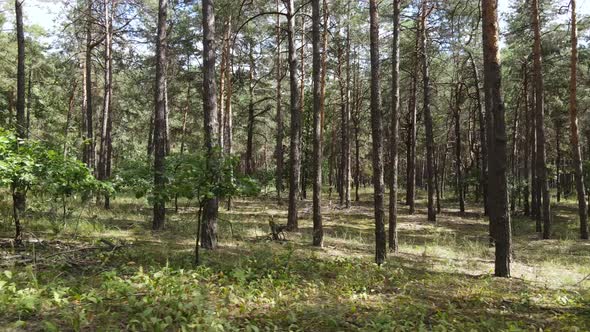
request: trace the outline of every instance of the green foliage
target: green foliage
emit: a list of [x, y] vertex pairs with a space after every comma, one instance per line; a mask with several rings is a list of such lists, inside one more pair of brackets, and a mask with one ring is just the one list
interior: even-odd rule
[[137, 198], [147, 196], [149, 200], [160, 199], [167, 201], [174, 197], [181, 197], [191, 200], [195, 199], [200, 202], [212, 197], [225, 198], [235, 196], [256, 196], [260, 191], [258, 181], [252, 178], [238, 175], [237, 168], [239, 160], [236, 156], [223, 155], [217, 150], [212, 157], [204, 153], [182, 154], [172, 154], [166, 158], [166, 176], [168, 183], [164, 192], [155, 193], [153, 189], [153, 168], [150, 160], [128, 160], [120, 167], [115, 177], [115, 186], [118, 191], [131, 191]]

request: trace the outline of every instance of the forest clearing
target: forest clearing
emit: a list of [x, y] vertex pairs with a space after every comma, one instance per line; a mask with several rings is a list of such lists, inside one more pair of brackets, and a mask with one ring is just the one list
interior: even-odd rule
[[0, 0], [0, 331], [590, 331], [590, 235], [588, 222], [590, 191], [590, 0]]

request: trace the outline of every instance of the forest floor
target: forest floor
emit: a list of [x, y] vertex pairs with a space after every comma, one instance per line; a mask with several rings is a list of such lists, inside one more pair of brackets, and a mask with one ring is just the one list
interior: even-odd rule
[[3, 201], [0, 246], [0, 330], [102, 330], [297, 331], [415, 331], [419, 330], [536, 331], [589, 331], [590, 324], [590, 242], [577, 240], [578, 228], [575, 203], [568, 200], [554, 206], [554, 240], [539, 240], [532, 220], [518, 216], [513, 217], [514, 257], [511, 279], [493, 278], [493, 249], [488, 246], [487, 223], [480, 209], [470, 204], [465, 215], [460, 215], [452, 200], [444, 201], [445, 208], [435, 224], [426, 221], [424, 201], [419, 201], [416, 215], [408, 215], [407, 207], [401, 205], [399, 219], [400, 253], [387, 258], [386, 264], [380, 267], [373, 263], [374, 233], [371, 194], [366, 193], [349, 209], [342, 209], [334, 200], [324, 199], [325, 248], [311, 247], [311, 202], [304, 201], [300, 210], [300, 232], [287, 233], [287, 242], [273, 242], [268, 238], [270, 217], [280, 224], [286, 223], [286, 206], [276, 206], [274, 199], [236, 200], [232, 211], [221, 210], [219, 226], [219, 248], [214, 251], [202, 251], [202, 265], [193, 266], [195, 223], [195, 209], [182, 207], [177, 214], [171, 208], [165, 230], [157, 233], [150, 232], [151, 210], [145, 201], [124, 197], [115, 199], [109, 212], [94, 206], [76, 209], [68, 219], [65, 230], [55, 214], [31, 213], [25, 223], [25, 248], [14, 248], [10, 240], [9, 202]]

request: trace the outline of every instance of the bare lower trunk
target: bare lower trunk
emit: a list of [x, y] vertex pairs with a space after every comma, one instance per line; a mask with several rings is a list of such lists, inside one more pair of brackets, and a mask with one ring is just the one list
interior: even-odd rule
[[[577, 112], [577, 100], [576, 96], [577, 90], [577, 63], [578, 59], [577, 52], [577, 28], [576, 5], [576, 0], [572, 0], [571, 3], [572, 10], [571, 15], [571, 44], [572, 48], [570, 70], [570, 97], [569, 104], [571, 140], [573, 161], [578, 202], [578, 212], [580, 220], [580, 237], [583, 239], [589, 239], [588, 222], [588, 217], [585, 196], [585, 190], [583, 174], [581, 163], [581, 154], [579, 142], [578, 117]], [[586, 143], [590, 146], [590, 142]]]
[[381, 102], [380, 81], [379, 37], [379, 20], [377, 0], [370, 0], [370, 46], [371, 68], [371, 93], [370, 104], [371, 112], [373, 175], [374, 195], [375, 233], [375, 260], [378, 265], [384, 263], [386, 256], [386, 237], [384, 223], [384, 192], [383, 161], [383, 144]]
[[389, 250], [395, 253], [399, 248], [397, 232], [397, 207], [398, 185], [398, 168], [399, 110], [400, 101], [399, 100], [399, 61], [400, 53], [399, 49], [400, 17], [400, 0], [393, 0], [393, 39], [392, 66], [393, 70], [392, 75], [392, 99], [391, 122], [390, 155], [391, 174], [390, 179], [389, 214], [389, 230], [388, 234]]
[[484, 77], [486, 113], [487, 117], [488, 143], [490, 154], [495, 157], [489, 159], [489, 189], [490, 223], [494, 225], [492, 236], [495, 242], [495, 275], [501, 277], [510, 277], [511, 247], [511, 235], [510, 216], [508, 204], [507, 161], [507, 149], [504, 106], [501, 94], [501, 70], [499, 58], [499, 43], [497, 13], [497, 0], [482, 0], [483, 30]]
[[424, 119], [425, 127], [427, 156], [426, 157], [428, 201], [428, 221], [436, 222], [436, 213], [434, 203], [435, 190], [434, 181], [434, 148], [433, 125], [433, 121], [430, 106], [430, 81], [428, 64], [426, 51], [427, 17], [427, 0], [422, 0], [421, 27], [421, 55], [423, 86], [423, 97]]
[[166, 80], [167, 48], [167, 12], [168, 0], [159, 0], [158, 23], [158, 28], [156, 56], [156, 82], [154, 128], [154, 195], [153, 218], [152, 229], [158, 230], [163, 228], [166, 214], [164, 193], [166, 184], [165, 164], [166, 152], [166, 130], [165, 126], [166, 110], [165, 84]]
[[[218, 135], [218, 123], [217, 92], [215, 72], [215, 20], [213, 0], [203, 0], [202, 4], [203, 16], [202, 20], [203, 28], [203, 103], [204, 117], [205, 139], [205, 148], [208, 154], [207, 169], [214, 167], [215, 160], [220, 156], [216, 155], [215, 150], [219, 143]], [[217, 228], [218, 206], [219, 202], [217, 197], [207, 198], [204, 205], [200, 235], [201, 247], [209, 249], [213, 249], [217, 247]]]
[[288, 221], [287, 226], [289, 230], [298, 230], [298, 195], [300, 178], [301, 158], [301, 144], [300, 140], [301, 126], [300, 98], [299, 93], [298, 78], [298, 61], [295, 46], [295, 13], [294, 0], [288, 0], [287, 12], [288, 22], [288, 27], [287, 31], [288, 37], [288, 43], [290, 82], [291, 125], [290, 129], [291, 135], [290, 149], [291, 165], [289, 193]]
[[323, 246], [323, 231], [321, 207], [322, 162], [321, 122], [322, 97], [321, 76], [321, 60], [320, 37], [320, 0], [312, 0], [312, 30], [313, 62], [312, 74], [313, 84], [313, 246]]
[[542, 197], [543, 239], [549, 239], [551, 235], [551, 222], [550, 197], [547, 174], [546, 150], [545, 145], [544, 106], [544, 86], [542, 72], [541, 36], [539, 18], [539, 7], [538, 0], [532, 0], [532, 25], [534, 33], [533, 65], [536, 85], [536, 108], [537, 130], [537, 168], [539, 183], [539, 187]]

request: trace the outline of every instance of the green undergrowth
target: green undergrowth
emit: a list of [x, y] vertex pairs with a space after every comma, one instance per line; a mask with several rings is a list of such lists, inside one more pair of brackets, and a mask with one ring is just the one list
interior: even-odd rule
[[[268, 200], [236, 201], [232, 211], [222, 211], [220, 225], [220, 248], [204, 252], [202, 266], [193, 266], [193, 211], [184, 207], [177, 215], [171, 212], [166, 231], [154, 234], [149, 231], [149, 207], [126, 198], [118, 199], [110, 212], [91, 207], [82, 216], [77, 229], [70, 225], [56, 234], [39, 219], [29, 220], [28, 229], [44, 241], [26, 247], [27, 257], [35, 257], [33, 261], [5, 263], [0, 270], [0, 326], [7, 330], [192, 331], [516, 331], [590, 331], [590, 282], [581, 280], [588, 271], [590, 255], [587, 244], [568, 235], [575, 223], [557, 219], [555, 230], [558, 240], [540, 241], [530, 231], [530, 221], [522, 217], [514, 218], [515, 247], [514, 278], [504, 279], [492, 277], [493, 253], [485, 238], [486, 220], [477, 214], [458, 215], [451, 209], [443, 211], [436, 225], [426, 223], [422, 215], [408, 216], [402, 207], [400, 215], [400, 254], [389, 256], [384, 266], [372, 264], [373, 243], [371, 211], [368, 197], [349, 210], [327, 209], [324, 215], [327, 236], [324, 249], [309, 246], [311, 236], [309, 216], [303, 213], [299, 232], [287, 234], [288, 242], [269, 242], [265, 237], [270, 216], [281, 222], [284, 210]], [[0, 249], [5, 257], [25, 254], [4, 241]], [[556, 213], [569, 213], [569, 204]], [[103, 245], [100, 239], [107, 239], [114, 247]]]

